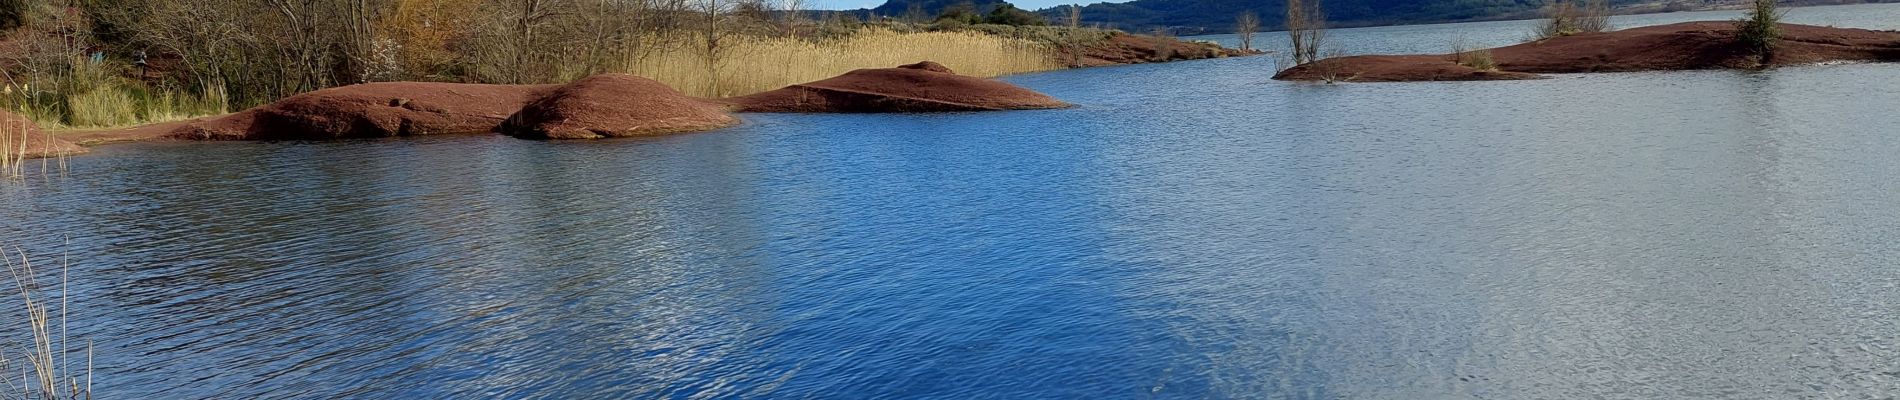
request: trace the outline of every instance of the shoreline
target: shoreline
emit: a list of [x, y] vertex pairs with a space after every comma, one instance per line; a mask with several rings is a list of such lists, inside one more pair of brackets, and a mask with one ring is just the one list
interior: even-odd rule
[[1738, 41], [1735, 21], [1694, 21], [1557, 37], [1506, 46], [1448, 54], [1364, 55], [1330, 58], [1302, 64], [1277, 73], [1272, 79], [1293, 81], [1362, 82], [1465, 81], [1541, 79], [1547, 74], [1733, 69], [1756, 69], [1835, 62], [1900, 62], [1900, 32], [1778, 23], [1781, 32], [1772, 55], [1764, 58]]
[[[1075, 61], [1053, 71], [1123, 65], [1200, 60], [1217, 58], [1258, 56], [1266, 53], [1258, 50], [1240, 50], [1176, 39], [1118, 33], [1103, 43], [1081, 49], [1062, 49], [1054, 55], [1060, 59]], [[113, 144], [161, 140], [194, 141], [210, 139], [259, 140], [232, 136], [185, 138], [178, 133], [185, 128], [210, 124], [272, 105], [187, 119], [113, 128], [84, 128], [48, 130], [53, 138], [88, 148]], [[854, 103], [865, 103], [880, 98], [878, 93], [865, 94], [849, 89], [813, 85], [846, 77], [864, 70], [857, 70], [823, 81], [794, 84], [775, 90], [721, 99], [692, 99], [699, 103], [727, 108], [733, 112], [839, 112], [785, 104], [786, 95], [773, 94], [797, 92], [799, 96], [810, 97], [813, 93], [848, 94], [859, 99], [845, 100]], [[889, 96], [882, 107], [903, 112], [972, 111], [1036, 108], [1053, 108], [1038, 104], [1044, 99], [1029, 98], [1023, 101], [986, 104], [982, 101], [938, 101], [920, 97], [930, 93], [908, 93]], [[289, 97], [285, 100], [309, 94], [362, 85], [391, 84], [430, 85], [434, 82], [373, 82], [365, 84], [329, 88]], [[883, 112], [876, 106], [858, 105], [832, 105], [854, 112]], [[1000, 82], [990, 78], [967, 77], [942, 69], [953, 76], [966, 79], [965, 86], [977, 81]], [[992, 87], [981, 87], [990, 97], [1008, 90]], [[436, 133], [490, 133], [493, 128]], [[507, 114], [488, 113], [487, 117], [497, 120], [498, 129]], [[772, 105], [748, 105], [736, 103], [749, 98]], [[493, 86], [550, 87], [563, 85], [495, 85]], [[520, 105], [507, 108], [518, 109], [530, 101], [522, 100]], [[670, 133], [680, 133], [705, 129], [685, 129]], [[324, 138], [280, 138], [295, 140]], [[889, 84], [880, 90], [894, 89]], [[1067, 105], [1045, 97], [1047, 101]], [[399, 134], [377, 136], [405, 136]]]

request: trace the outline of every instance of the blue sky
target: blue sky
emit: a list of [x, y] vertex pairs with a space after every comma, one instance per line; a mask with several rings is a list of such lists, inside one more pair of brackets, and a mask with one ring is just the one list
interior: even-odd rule
[[[847, 10], [852, 9], [871, 8], [883, 4], [886, 0], [819, 0], [811, 8], [818, 9]], [[1007, 0], [1021, 8], [1033, 10], [1068, 4], [1089, 4], [1105, 2], [1124, 2], [1129, 0], [1102, 1], [1098, 0], [1085, 1], [1077, 0]]]

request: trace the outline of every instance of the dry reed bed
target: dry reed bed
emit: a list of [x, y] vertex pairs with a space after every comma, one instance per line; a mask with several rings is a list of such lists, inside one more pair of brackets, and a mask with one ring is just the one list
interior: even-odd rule
[[1051, 50], [1036, 42], [971, 32], [926, 32], [904, 33], [881, 29], [869, 29], [843, 38], [814, 41], [783, 37], [747, 37], [730, 40], [724, 56], [711, 61], [696, 49], [685, 49], [681, 46], [664, 46], [673, 50], [650, 55], [631, 62], [625, 73], [651, 78], [697, 97], [729, 97], [747, 95], [833, 77], [855, 69], [881, 68], [927, 60], [937, 62], [965, 75], [985, 77], [1059, 69], [1063, 66], [1056, 61]]
[[[12, 255], [0, 248], [0, 258], [15, 281], [24, 311], [23, 325], [30, 333], [30, 342], [25, 350], [15, 353], [0, 349], [0, 369], [8, 374], [18, 371], [19, 376], [4, 376], [7, 381], [6, 387], [0, 389], [0, 398], [44, 400], [75, 400], [92, 398], [92, 362], [93, 348], [90, 342], [86, 343], [83, 375], [72, 367], [72, 350], [69, 345], [68, 316], [67, 264], [62, 256], [58, 299], [51, 298], [40, 285], [37, 271], [24, 249], [15, 247]], [[58, 303], [57, 320], [51, 308], [53, 300]]]

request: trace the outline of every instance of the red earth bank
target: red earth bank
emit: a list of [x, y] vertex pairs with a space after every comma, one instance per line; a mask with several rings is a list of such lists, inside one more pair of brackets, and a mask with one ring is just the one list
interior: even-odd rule
[[1773, 56], [1763, 60], [1736, 40], [1736, 23], [1727, 21], [1704, 21], [1634, 28], [1610, 32], [1579, 34], [1490, 49], [1497, 71], [1483, 71], [1457, 64], [1453, 55], [1375, 55], [1343, 57], [1307, 63], [1278, 73], [1275, 80], [1326, 80], [1329, 75], [1337, 80], [1374, 82], [1387, 81], [1481, 80], [1536, 78], [1539, 73], [1573, 73], [1748, 68], [1809, 64], [1836, 61], [1900, 61], [1900, 32], [1787, 24], [1780, 24], [1782, 34]]

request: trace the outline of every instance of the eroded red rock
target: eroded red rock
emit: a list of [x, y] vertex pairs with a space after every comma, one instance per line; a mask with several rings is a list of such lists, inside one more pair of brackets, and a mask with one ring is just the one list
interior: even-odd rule
[[385, 82], [361, 84], [326, 89], [295, 95], [273, 103], [225, 116], [189, 124], [173, 131], [170, 136], [179, 138], [213, 140], [310, 140], [360, 138], [489, 132], [529, 102], [553, 90], [555, 85], [504, 85], [410, 82]]
[[927, 62], [896, 68], [855, 70], [833, 78], [791, 86], [772, 91], [722, 100], [742, 112], [802, 112], [807, 113], [848, 112], [853, 113], [906, 112], [986, 111], [1061, 108], [1068, 104], [1034, 91], [997, 80], [958, 75], [939, 65]]
[[740, 121], [726, 113], [721, 105], [689, 97], [657, 81], [627, 74], [603, 74], [586, 78], [560, 87], [546, 96], [527, 105], [500, 125], [500, 132], [515, 137], [534, 139], [584, 139], [654, 135], [709, 130], [734, 125]]

